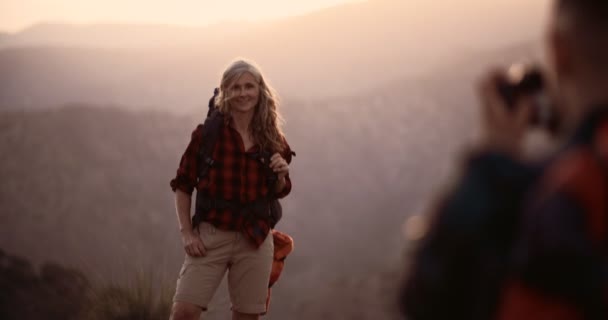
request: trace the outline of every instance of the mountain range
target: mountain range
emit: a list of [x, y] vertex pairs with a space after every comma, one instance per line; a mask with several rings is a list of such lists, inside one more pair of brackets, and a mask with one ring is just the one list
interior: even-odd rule
[[278, 228], [295, 237], [296, 249], [288, 259], [283, 279], [273, 288], [273, 306], [267, 319], [398, 319], [393, 307], [409, 244], [403, 237], [402, 224], [411, 215], [426, 213], [459, 168], [459, 159], [478, 132], [474, 82], [489, 66], [541, 60], [540, 32], [542, 1], [531, 4], [522, 0], [483, 2], [469, 0], [422, 5], [422, 1], [374, 0], [338, 6], [298, 17], [257, 24], [231, 23], [201, 28], [109, 25], [79, 26], [42, 24], [16, 34], [0, 34], [0, 187], [0, 248], [38, 263], [50, 261], [76, 267], [94, 278], [119, 282], [141, 269], [151, 270], [169, 283], [174, 281], [183, 257], [169, 185], [193, 128], [204, 119], [206, 102], [224, 67], [234, 56], [246, 56], [258, 61], [281, 94], [286, 136], [296, 155], [290, 170], [295, 187], [284, 201], [284, 217]]
[[87, 103], [110, 104], [138, 109], [166, 109], [179, 112], [191, 111], [204, 104], [213, 88], [218, 85], [222, 71], [229, 62], [239, 56], [256, 60], [282, 96], [291, 99], [310, 100], [357, 95], [381, 84], [408, 77], [419, 77], [445, 65], [452, 65], [465, 57], [539, 39], [541, 34], [546, 1], [501, 0], [486, 2], [471, 0], [434, 4], [423, 1], [372, 0], [342, 5], [300, 16], [255, 24], [234, 22], [205, 27], [181, 27], [158, 25], [90, 25], [40, 24], [0, 39], [0, 92], [0, 109], [25, 109], [54, 107], [67, 103]]

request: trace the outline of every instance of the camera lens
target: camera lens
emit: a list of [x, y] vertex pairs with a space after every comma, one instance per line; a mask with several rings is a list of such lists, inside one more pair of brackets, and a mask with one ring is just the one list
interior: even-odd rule
[[521, 64], [517, 64], [508, 69], [506, 78], [498, 83], [498, 90], [502, 97], [506, 103], [507, 107], [511, 109], [515, 107], [517, 100], [524, 96], [530, 96], [543, 91], [544, 85], [543, 76], [539, 69], [535, 68], [527, 68]]

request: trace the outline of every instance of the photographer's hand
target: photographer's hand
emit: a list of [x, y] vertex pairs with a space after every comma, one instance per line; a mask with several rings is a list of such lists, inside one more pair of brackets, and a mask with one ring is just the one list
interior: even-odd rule
[[479, 81], [478, 92], [481, 109], [480, 115], [482, 140], [482, 148], [492, 151], [503, 153], [514, 158], [520, 158], [524, 140], [529, 125], [531, 114], [531, 101], [528, 99], [521, 99], [514, 108], [510, 109], [500, 95], [498, 91], [498, 83], [505, 78], [504, 72], [500, 71], [493, 71]]

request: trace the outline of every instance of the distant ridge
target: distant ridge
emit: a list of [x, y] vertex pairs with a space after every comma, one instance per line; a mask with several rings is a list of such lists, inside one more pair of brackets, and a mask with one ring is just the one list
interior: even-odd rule
[[169, 107], [174, 110], [196, 109], [207, 99], [209, 88], [217, 86], [220, 72], [234, 57], [249, 57], [262, 66], [270, 81], [284, 97], [309, 100], [354, 95], [396, 79], [420, 77], [442, 65], [484, 52], [508, 47], [514, 44], [541, 38], [543, 20], [538, 18], [546, 8], [541, 3], [548, 1], [500, 0], [485, 2], [463, 0], [452, 6], [419, 0], [403, 1], [376, 0], [342, 5], [295, 17], [262, 23], [243, 24], [236, 22], [199, 28], [152, 25], [103, 25], [76, 26], [53, 24], [41, 24], [0, 40], [0, 81], [0, 108], [12, 107], [21, 108], [51, 107], [71, 102], [88, 102], [136, 106]]

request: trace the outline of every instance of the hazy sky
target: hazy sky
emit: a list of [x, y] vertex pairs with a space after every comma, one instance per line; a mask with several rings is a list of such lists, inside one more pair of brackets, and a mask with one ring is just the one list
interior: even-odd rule
[[343, 3], [362, 0], [0, 0], [0, 31], [16, 32], [37, 22], [58, 22], [81, 23], [114, 22], [139, 23], [155, 23], [185, 25], [206, 25], [227, 20], [262, 20], [300, 14]]

